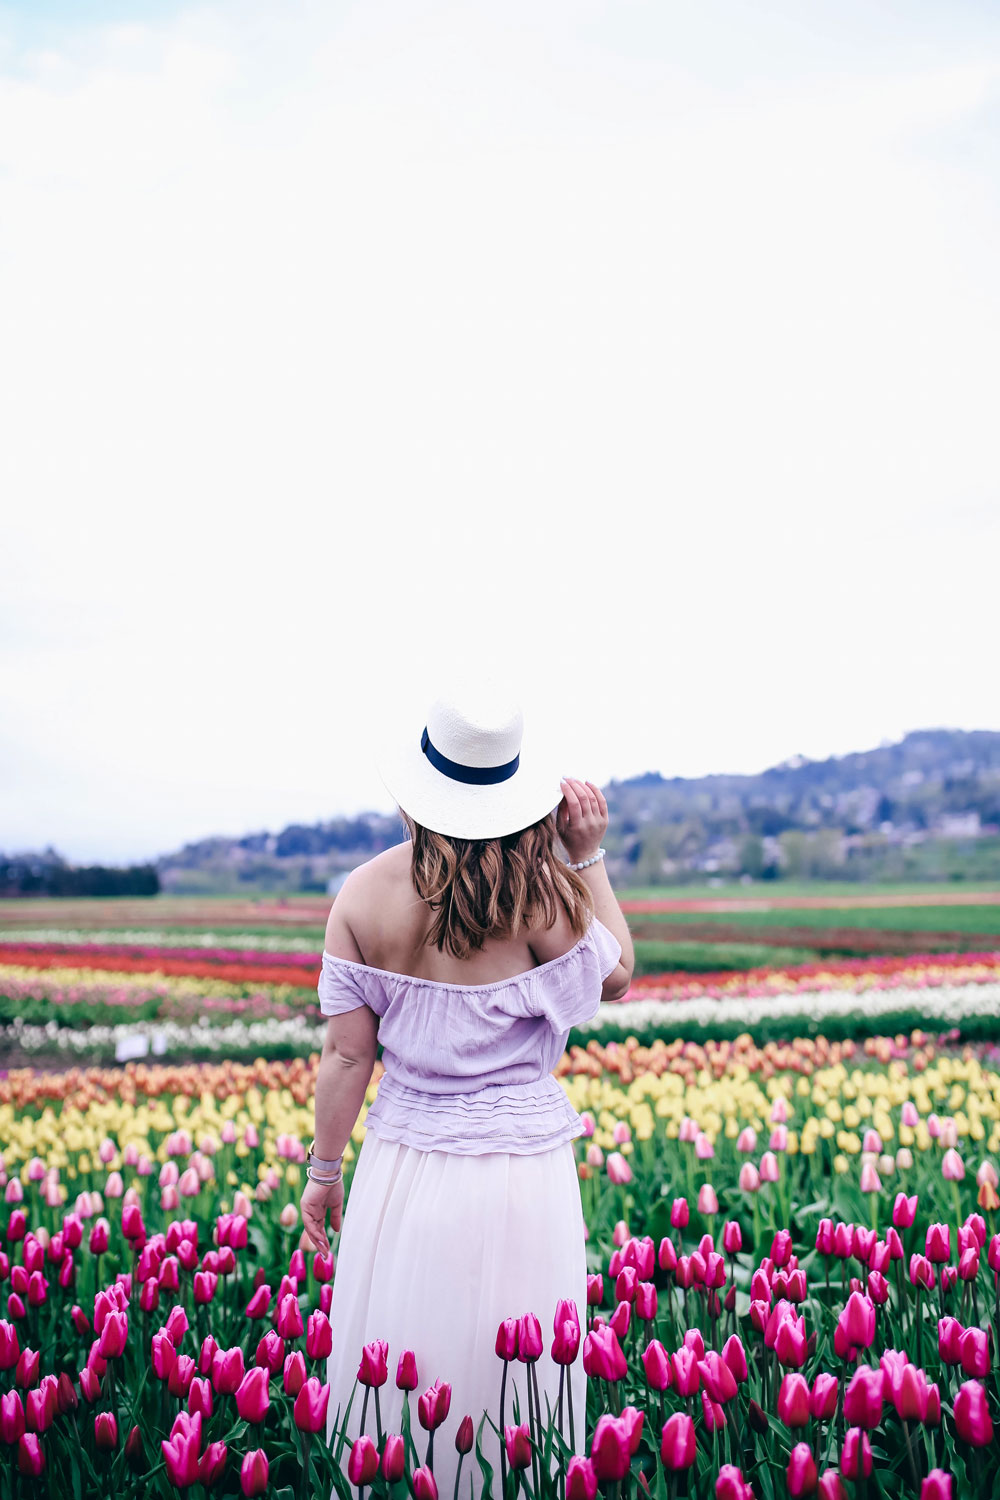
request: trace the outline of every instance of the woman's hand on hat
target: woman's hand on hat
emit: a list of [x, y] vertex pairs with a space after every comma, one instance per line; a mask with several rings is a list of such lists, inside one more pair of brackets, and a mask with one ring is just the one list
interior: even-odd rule
[[609, 823], [608, 807], [602, 792], [593, 783], [572, 778], [562, 778], [563, 798], [556, 811], [557, 831], [572, 863], [588, 859], [597, 852]]
[[326, 1256], [332, 1253], [326, 1230], [326, 1214], [330, 1211], [331, 1231], [339, 1231], [341, 1227], [344, 1193], [343, 1180], [329, 1186], [325, 1186], [312, 1179], [308, 1179], [300, 1200], [300, 1209], [303, 1226], [314, 1248]]

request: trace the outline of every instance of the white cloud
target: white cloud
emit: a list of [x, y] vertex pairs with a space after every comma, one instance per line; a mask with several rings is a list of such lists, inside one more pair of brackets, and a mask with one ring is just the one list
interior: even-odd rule
[[539, 6], [201, 7], [142, 24], [70, 26], [0, 46], [0, 409], [6, 414], [0, 485], [13, 502], [1, 567], [5, 715], [0, 847], [49, 841], [79, 857], [147, 854], [195, 836], [389, 804], [359, 739], [375, 702], [456, 651], [498, 650], [523, 665], [528, 690], [577, 748], [570, 775], [756, 769], [792, 753], [846, 752], [927, 723], [999, 728], [981, 688], [992, 677], [992, 567], [998, 536], [992, 430], [998, 395], [997, 188], [990, 161], [1000, 50], [964, 42], [904, 67], [844, 26], [832, 65], [787, 9], [789, 56], [768, 74], [733, 62], [753, 52], [755, 18], [724, 6], [677, 12], [550, 3]]

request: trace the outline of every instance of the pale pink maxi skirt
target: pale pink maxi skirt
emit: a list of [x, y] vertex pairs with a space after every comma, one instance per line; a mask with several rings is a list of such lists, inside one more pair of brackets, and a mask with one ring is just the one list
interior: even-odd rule
[[[327, 1365], [331, 1391], [326, 1435], [331, 1442], [354, 1389], [363, 1345], [380, 1337], [388, 1342], [389, 1378], [379, 1393], [383, 1432], [401, 1432], [402, 1395], [394, 1381], [401, 1351], [414, 1350], [419, 1384], [409, 1397], [412, 1433], [423, 1464], [428, 1434], [419, 1424], [416, 1400], [438, 1377], [453, 1387], [449, 1415], [434, 1437], [433, 1467], [441, 1500], [452, 1500], [458, 1458], [454, 1435], [467, 1412], [477, 1430], [484, 1408], [499, 1427], [499, 1395], [503, 1365], [494, 1348], [501, 1320], [533, 1312], [541, 1324], [544, 1352], [535, 1365], [542, 1412], [557, 1409], [560, 1368], [551, 1358], [554, 1313], [559, 1298], [575, 1300], [582, 1326], [586, 1327], [586, 1263], [583, 1214], [573, 1143], [531, 1154], [500, 1152], [467, 1155], [418, 1149], [378, 1138], [370, 1129], [364, 1137], [345, 1205], [330, 1310], [334, 1345]], [[575, 1452], [585, 1453], [587, 1379], [579, 1352], [565, 1379], [562, 1432], [569, 1443], [568, 1397], [572, 1385]], [[526, 1366], [515, 1359], [508, 1367], [503, 1420], [513, 1426], [515, 1388], [522, 1422], [528, 1421]], [[479, 1498], [484, 1480], [473, 1450], [462, 1462], [461, 1496]], [[486, 1421], [481, 1446], [495, 1473], [494, 1492], [500, 1494], [500, 1440]], [[344, 1471], [351, 1441], [359, 1435], [364, 1388], [358, 1382], [341, 1460]], [[369, 1399], [365, 1430], [376, 1439], [374, 1395]]]

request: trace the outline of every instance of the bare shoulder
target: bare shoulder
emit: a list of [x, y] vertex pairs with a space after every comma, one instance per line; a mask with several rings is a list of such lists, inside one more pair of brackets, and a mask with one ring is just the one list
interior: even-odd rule
[[345, 927], [363, 937], [374, 915], [381, 912], [392, 895], [408, 882], [411, 863], [410, 842], [406, 841], [381, 852], [350, 871], [337, 892], [327, 923], [327, 933], [330, 938]]
[[528, 933], [528, 945], [535, 959], [541, 964], [561, 956], [569, 951], [579, 942], [579, 938], [573, 929], [568, 913], [562, 903], [558, 902], [558, 910], [556, 920], [550, 928], [535, 927]]

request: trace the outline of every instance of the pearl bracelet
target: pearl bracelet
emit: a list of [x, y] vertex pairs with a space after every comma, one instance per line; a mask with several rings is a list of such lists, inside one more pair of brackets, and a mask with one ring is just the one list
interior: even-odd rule
[[568, 868], [575, 870], [581, 870], [590, 866], [598, 862], [605, 857], [606, 851], [602, 846], [595, 855], [589, 859], [582, 862], [572, 863], [567, 862]]

